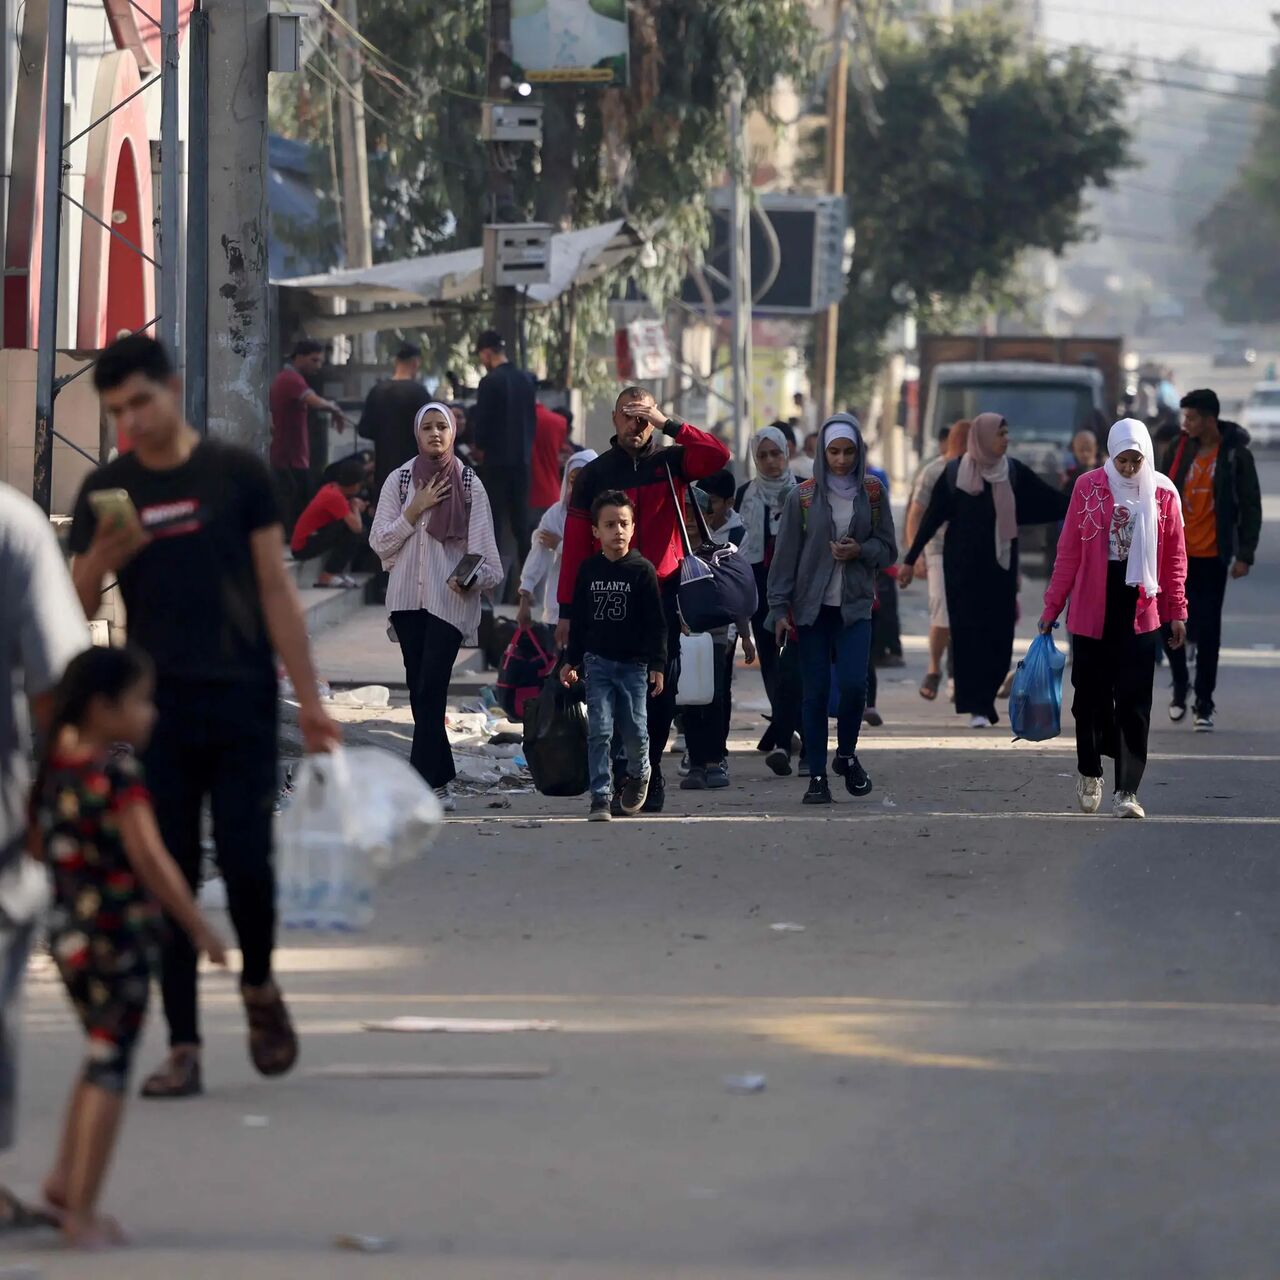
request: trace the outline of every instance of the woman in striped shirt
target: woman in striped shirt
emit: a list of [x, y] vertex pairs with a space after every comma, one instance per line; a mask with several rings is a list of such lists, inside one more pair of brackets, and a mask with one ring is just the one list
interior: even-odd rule
[[[456, 775], [444, 722], [452, 667], [462, 644], [474, 644], [481, 613], [481, 595], [492, 591], [502, 582], [503, 574], [487, 493], [475, 472], [455, 456], [455, 423], [449, 407], [434, 401], [421, 408], [414, 423], [419, 454], [391, 473], [384, 483], [370, 534], [370, 544], [390, 574], [386, 600], [393, 630], [402, 650], [415, 725], [411, 762], [451, 811], [454, 806], [447, 788]], [[466, 588], [453, 576], [462, 558], [471, 552], [482, 557], [474, 581]]]

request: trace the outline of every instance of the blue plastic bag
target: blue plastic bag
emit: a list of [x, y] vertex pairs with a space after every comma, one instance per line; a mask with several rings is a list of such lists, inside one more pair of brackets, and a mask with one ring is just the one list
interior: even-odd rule
[[1043, 741], [1059, 736], [1061, 729], [1061, 703], [1063, 675], [1067, 656], [1057, 648], [1051, 634], [1040, 634], [1032, 641], [1025, 658], [1019, 663], [1015, 673], [1010, 697], [1009, 710], [1014, 740]]

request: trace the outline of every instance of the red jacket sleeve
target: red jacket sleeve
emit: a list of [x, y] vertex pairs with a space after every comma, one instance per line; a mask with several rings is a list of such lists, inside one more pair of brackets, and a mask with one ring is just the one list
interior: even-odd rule
[[1187, 563], [1183, 515], [1181, 503], [1176, 496], [1162, 489], [1157, 496], [1163, 502], [1165, 519], [1160, 540], [1157, 571], [1160, 589], [1157, 599], [1158, 616], [1162, 624], [1176, 620], [1187, 621], [1188, 613], [1185, 586]]
[[572, 605], [579, 571], [582, 564], [592, 553], [594, 539], [589, 511], [571, 504], [567, 515], [561, 553], [561, 567], [557, 595], [563, 617], [568, 616], [566, 610]]
[[682, 447], [681, 474], [685, 480], [692, 481], [708, 477], [726, 468], [731, 458], [729, 448], [714, 436], [686, 423], [681, 425], [674, 437], [673, 443]]

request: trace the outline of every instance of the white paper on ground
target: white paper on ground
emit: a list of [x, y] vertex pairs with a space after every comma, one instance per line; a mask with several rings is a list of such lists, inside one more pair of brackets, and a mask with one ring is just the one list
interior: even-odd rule
[[364, 1030], [382, 1032], [421, 1033], [497, 1033], [559, 1030], [559, 1023], [552, 1021], [456, 1018], [436, 1018], [408, 1015], [384, 1020], [366, 1021], [361, 1024]]

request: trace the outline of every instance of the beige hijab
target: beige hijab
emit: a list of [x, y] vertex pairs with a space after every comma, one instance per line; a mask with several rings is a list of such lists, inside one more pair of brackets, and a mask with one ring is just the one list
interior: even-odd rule
[[995, 452], [998, 433], [1005, 420], [1000, 414], [983, 413], [973, 419], [966, 452], [960, 461], [957, 487], [972, 496], [981, 495], [984, 483], [991, 484], [996, 516], [995, 539], [995, 556], [1001, 568], [1008, 570], [1011, 564], [1011, 545], [1018, 533], [1016, 502], [1011, 483], [1008, 457]]

